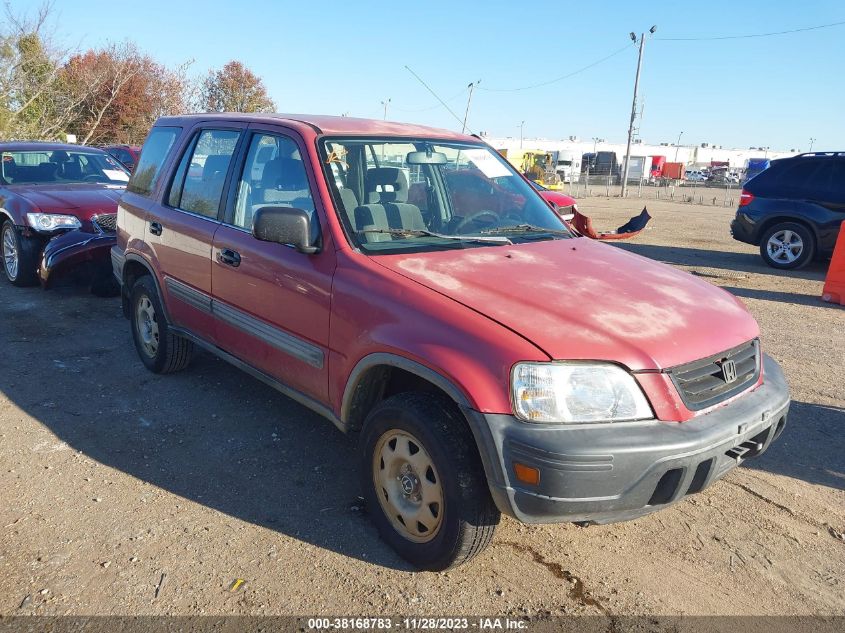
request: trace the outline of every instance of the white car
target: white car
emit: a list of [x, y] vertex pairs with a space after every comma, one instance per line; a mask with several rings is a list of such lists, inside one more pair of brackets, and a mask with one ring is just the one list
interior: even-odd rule
[[691, 182], [707, 182], [707, 177], [702, 171], [696, 170], [686, 170], [685, 173], [685, 180]]

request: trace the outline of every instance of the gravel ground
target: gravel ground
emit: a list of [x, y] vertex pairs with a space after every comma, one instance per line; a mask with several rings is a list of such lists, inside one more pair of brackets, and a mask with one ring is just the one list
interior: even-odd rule
[[[542, 618], [558, 614], [666, 615], [689, 614], [845, 614], [845, 388], [845, 309], [820, 303], [824, 264], [787, 274], [764, 267], [755, 249], [732, 241], [727, 230], [731, 209], [649, 200], [653, 224], [625, 248], [696, 273], [742, 297], [761, 324], [763, 347], [783, 364], [795, 399], [786, 432], [765, 456], [736, 470], [707, 490], [655, 515], [622, 524], [581, 528], [574, 525], [526, 526], [505, 518], [491, 547], [467, 566], [445, 573], [414, 573], [381, 542], [359, 503], [352, 441], [316, 415], [205, 353], [181, 374], [161, 377], [146, 372], [137, 357], [117, 299], [97, 299], [72, 286], [45, 292], [0, 284], [0, 605], [0, 614], [257, 614], [419, 615], [508, 614]], [[580, 201], [599, 229], [620, 225], [643, 201], [594, 198]]]

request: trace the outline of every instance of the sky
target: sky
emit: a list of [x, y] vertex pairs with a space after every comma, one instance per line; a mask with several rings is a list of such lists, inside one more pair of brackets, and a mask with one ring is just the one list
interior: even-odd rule
[[[467, 104], [467, 83], [478, 82], [469, 108], [468, 129], [494, 136], [519, 136], [521, 121], [525, 138], [599, 138], [622, 143], [627, 135], [638, 50], [628, 36], [657, 26], [655, 34], [646, 36], [640, 88], [643, 114], [638, 135], [647, 143], [675, 142], [682, 131], [682, 144], [708, 143], [728, 147], [808, 150], [813, 137], [813, 150], [845, 150], [845, 25], [769, 37], [676, 41], [666, 38], [711, 38], [774, 32], [845, 21], [845, 3], [841, 0], [758, 0], [658, 2], [607, 0], [603, 2], [466, 0], [373, 1], [205, 0], [199, 1], [54, 0], [54, 35], [69, 46], [85, 49], [129, 39], [161, 63], [176, 65], [192, 60], [191, 72], [199, 76], [236, 58], [261, 76], [279, 111], [382, 118], [388, 98], [387, 118], [459, 130]], [[10, 0], [14, 11], [34, 10], [39, 0]], [[450, 114], [406, 67], [410, 67], [454, 112]], [[547, 82], [585, 69], [559, 81]]]

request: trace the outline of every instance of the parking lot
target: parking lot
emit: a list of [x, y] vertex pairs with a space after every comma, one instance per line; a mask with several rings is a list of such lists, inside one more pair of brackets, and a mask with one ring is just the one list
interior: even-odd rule
[[[763, 348], [781, 363], [791, 385], [793, 404], [786, 432], [769, 452], [708, 489], [662, 512], [629, 523], [583, 528], [568, 524], [527, 527], [505, 518], [491, 547], [465, 566], [445, 573], [415, 573], [380, 541], [358, 498], [354, 441], [311, 412], [210, 355], [198, 354], [188, 371], [166, 377], [148, 373], [138, 359], [118, 299], [99, 299], [72, 285], [45, 292], [0, 284], [0, 614], [432, 614], [513, 614], [540, 618], [560, 614], [845, 614], [845, 368], [845, 309], [820, 302], [824, 264], [784, 273], [765, 267], [755, 248], [732, 241], [727, 228], [734, 209], [647, 200], [654, 221], [636, 240], [618, 246], [695, 273], [741, 297], [759, 322]], [[640, 209], [643, 199], [596, 198], [578, 201], [598, 229], [616, 227]]]

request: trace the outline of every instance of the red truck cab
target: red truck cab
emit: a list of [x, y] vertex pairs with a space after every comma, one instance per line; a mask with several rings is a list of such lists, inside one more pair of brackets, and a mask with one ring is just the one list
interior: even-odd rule
[[161, 118], [152, 129], [117, 213], [118, 242], [111, 255], [139, 357], [151, 371], [165, 373], [187, 367], [194, 345], [210, 351], [328, 418], [341, 430], [358, 434], [361, 483], [368, 509], [381, 534], [401, 555], [423, 569], [444, 569], [468, 560], [489, 544], [501, 512], [525, 522], [610, 522], [642, 516], [702, 490], [745, 459], [761, 454], [784, 428], [789, 404], [788, 388], [778, 365], [761, 351], [758, 326], [742, 303], [727, 292], [670, 267], [576, 235], [512, 166], [478, 138], [420, 126], [342, 117], [208, 114]]

